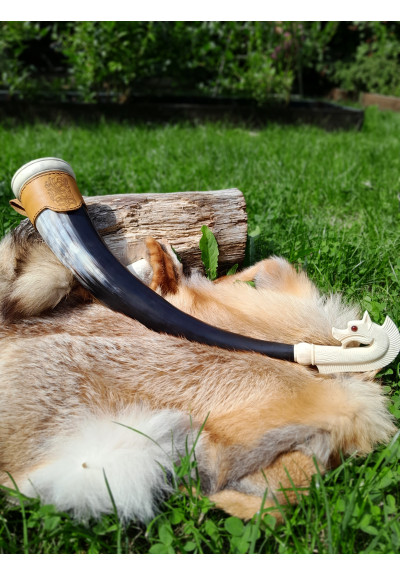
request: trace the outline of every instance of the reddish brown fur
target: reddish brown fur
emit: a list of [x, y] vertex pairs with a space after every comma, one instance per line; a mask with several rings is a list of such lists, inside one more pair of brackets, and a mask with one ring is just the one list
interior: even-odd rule
[[[29, 293], [30, 275], [18, 271], [18, 265], [10, 263], [22, 250], [30, 259], [45, 246], [14, 234], [13, 239], [4, 239], [0, 253], [0, 265], [3, 275], [0, 291], [4, 320], [0, 327], [0, 364], [2, 368], [0, 390], [7, 399], [7, 408], [0, 409], [0, 481], [7, 482], [5, 471], [10, 471], [17, 481], [46, 460], [46, 438], [62, 429], [68, 433], [75, 417], [98, 412], [114, 413], [124, 406], [142, 402], [154, 409], [175, 409], [190, 414], [198, 427], [205, 421], [204, 444], [199, 459], [199, 467], [211, 499], [229, 513], [248, 518], [260, 509], [263, 491], [268, 487], [266, 506], [274, 506], [274, 496], [282, 502], [286, 499], [279, 488], [306, 487], [314, 470], [313, 455], [319, 460], [321, 470], [339, 459], [339, 453], [367, 453], [378, 443], [387, 441], [395, 431], [381, 391], [372, 374], [358, 375], [322, 376], [316, 370], [254, 354], [226, 351], [151, 332], [139, 324], [98, 304], [53, 259], [46, 278], [48, 297], [34, 309], [34, 300], [25, 306], [24, 294]], [[352, 312], [337, 301], [323, 302], [316, 288], [303, 273], [297, 273], [288, 263], [278, 259], [266, 260], [238, 274], [221, 279], [213, 284], [201, 277], [185, 278], [178, 262], [169, 249], [150, 238], [146, 242], [146, 256], [153, 270], [151, 286], [179, 308], [219, 327], [250, 336], [288, 343], [303, 341], [336, 345], [331, 334], [331, 322], [348, 320]], [[304, 441], [291, 448], [295, 429], [305, 430]], [[288, 450], [270, 454], [276, 436]], [[52, 292], [55, 282], [64, 285], [64, 300]], [[22, 285], [21, 296], [13, 296], [13, 286]], [[290, 501], [297, 499], [293, 489], [287, 493]], [[255, 280], [256, 290], [242, 282]], [[14, 301], [14, 307], [7, 305], [6, 301]]]

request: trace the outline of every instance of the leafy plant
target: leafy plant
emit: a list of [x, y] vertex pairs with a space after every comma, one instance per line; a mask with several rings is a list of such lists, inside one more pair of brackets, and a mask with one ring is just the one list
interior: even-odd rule
[[53, 29], [53, 37], [59, 41], [59, 49], [67, 60], [70, 79], [70, 88], [75, 89], [80, 93], [84, 101], [92, 101], [98, 92], [106, 92], [115, 99], [122, 101], [128, 97], [131, 88], [138, 76], [142, 78], [151, 73], [154, 56], [148, 48], [154, 41], [153, 26], [152, 22], [81, 21], [68, 23], [59, 35], [57, 29]]
[[353, 33], [358, 33], [360, 40], [352, 57], [339, 60], [335, 65], [333, 76], [343, 89], [350, 91], [360, 91], [375, 92], [385, 95], [400, 96], [400, 32], [398, 23], [378, 22], [354, 22], [352, 26]]
[[1, 72], [0, 81], [0, 85], [6, 86], [12, 95], [18, 90], [22, 95], [36, 93], [38, 86], [38, 81], [35, 77], [36, 69], [32, 64], [25, 62], [23, 58], [27, 51], [30, 42], [42, 39], [48, 32], [48, 27], [41, 27], [39, 22], [19, 21], [0, 22], [0, 68]]
[[295, 86], [303, 94], [303, 67], [319, 66], [337, 29], [336, 22], [232, 22], [195, 21], [191, 22], [78, 21], [74, 22], [0, 22], [0, 59], [2, 66], [2, 85], [22, 97], [33, 97], [39, 93], [44, 97], [65, 98], [65, 93], [71, 90], [80, 101], [91, 102], [107, 97], [111, 101], [123, 102], [134, 94], [151, 94], [202, 93], [213, 97], [227, 95], [251, 97], [261, 103], [276, 95], [287, 101]]
[[199, 247], [201, 251], [202, 260], [207, 278], [211, 280], [215, 280], [217, 278], [217, 274], [219, 251], [217, 242], [215, 237], [211, 230], [204, 224], [201, 229], [202, 233], [202, 236], [199, 243]]

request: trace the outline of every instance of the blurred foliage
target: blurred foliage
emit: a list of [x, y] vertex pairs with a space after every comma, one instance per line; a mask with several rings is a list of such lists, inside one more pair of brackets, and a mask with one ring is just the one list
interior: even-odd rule
[[400, 96], [400, 22], [354, 22], [350, 27], [351, 32], [359, 38], [355, 50], [336, 63], [336, 70], [333, 75], [339, 85], [345, 90], [359, 92], [359, 91], [372, 92], [393, 96]]
[[72, 98], [87, 102], [102, 100], [124, 102], [134, 95], [193, 95], [251, 97], [261, 103], [276, 95], [287, 101], [291, 94], [311, 95], [335, 85], [351, 90], [364, 90], [395, 94], [400, 93], [400, 27], [398, 22], [256, 22], [252, 21], [230, 22], [209, 21], [173, 22], [80, 21], [76, 22], [0, 22], [0, 58], [1, 88], [21, 98]]
[[24, 53], [31, 42], [39, 41], [40, 39], [48, 34], [48, 28], [40, 26], [39, 22], [0, 22], [0, 79], [1, 85], [8, 88], [10, 92], [20, 91], [25, 94], [35, 92], [36, 82], [35, 83], [36, 68], [28, 62], [24, 62]]

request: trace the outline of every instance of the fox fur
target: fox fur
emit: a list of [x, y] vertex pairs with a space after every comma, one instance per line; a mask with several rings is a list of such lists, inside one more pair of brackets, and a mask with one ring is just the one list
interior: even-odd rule
[[[378, 444], [388, 442], [395, 429], [381, 388], [372, 373], [360, 374], [320, 375], [315, 369], [253, 353], [223, 350], [151, 331], [136, 321], [107, 309], [76, 284], [72, 274], [58, 262], [27, 221], [1, 240], [0, 254], [0, 483], [12, 487], [11, 476], [22, 492], [70, 512], [80, 520], [113, 511], [110, 490], [121, 519], [148, 523], [174, 488], [175, 464], [189, 451], [195, 454], [202, 491], [225, 512], [247, 519], [260, 511], [263, 498], [265, 508], [296, 499], [296, 488], [306, 487], [315, 471], [315, 460], [321, 472], [340, 463], [341, 455], [366, 454]], [[148, 237], [143, 247], [144, 260], [128, 268], [179, 309], [218, 327], [252, 337], [292, 344], [302, 341], [326, 345], [337, 345], [331, 334], [331, 327], [344, 328], [351, 319], [359, 317], [359, 309], [344, 304], [339, 296], [322, 296], [307, 276], [279, 257], [269, 258], [237, 274], [212, 282], [198, 274], [184, 277], [181, 265], [169, 247]], [[245, 283], [253, 280], [255, 288]]]

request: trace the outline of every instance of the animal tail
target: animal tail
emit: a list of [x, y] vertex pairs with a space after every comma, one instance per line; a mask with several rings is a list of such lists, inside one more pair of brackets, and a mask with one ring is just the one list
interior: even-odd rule
[[135, 405], [117, 414], [92, 415], [77, 423], [75, 432], [67, 437], [59, 436], [52, 441], [51, 454], [45, 463], [35, 469], [19, 486], [22, 493], [34, 497], [39, 497], [44, 504], [54, 504], [59, 510], [68, 512], [80, 521], [98, 517], [102, 514], [113, 513], [115, 507], [121, 520], [125, 522], [131, 520], [147, 523], [155, 516], [161, 502], [171, 494], [174, 489], [175, 466], [190, 450], [196, 435], [186, 415], [172, 410], [151, 411], [144, 407]]
[[62, 266], [46, 245], [42, 241], [27, 219], [20, 224], [17, 228], [5, 236], [0, 243], [0, 319], [8, 323], [20, 319], [38, 315], [44, 311], [53, 308], [65, 297], [69, 294], [76, 284], [75, 280], [71, 272]]

